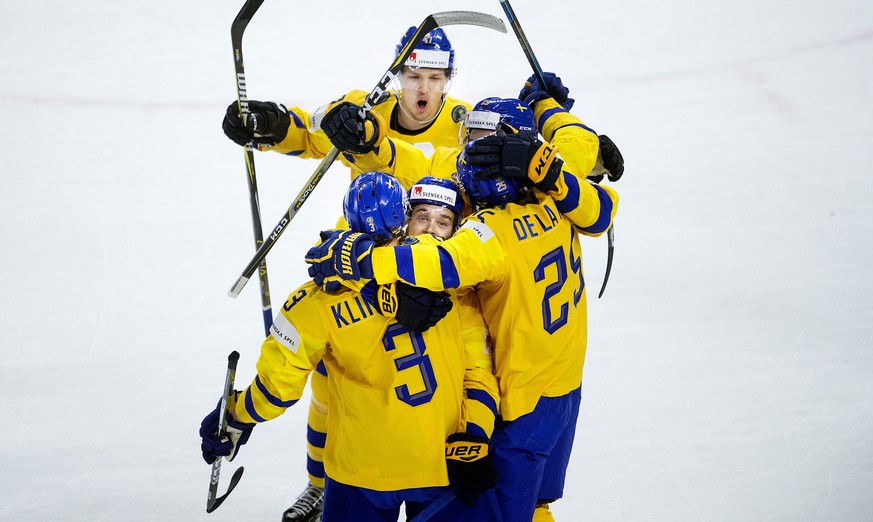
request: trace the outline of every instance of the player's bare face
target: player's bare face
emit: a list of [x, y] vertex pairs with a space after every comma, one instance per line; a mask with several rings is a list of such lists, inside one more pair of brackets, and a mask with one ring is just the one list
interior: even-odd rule
[[446, 239], [450, 238], [454, 231], [454, 212], [444, 207], [424, 203], [416, 205], [413, 209], [412, 213], [407, 225], [407, 235], [414, 237], [422, 234], [427, 233]]
[[401, 109], [399, 117], [402, 126], [413, 130], [424, 127], [435, 119], [441, 109], [444, 95], [449, 81], [446, 70], [425, 68], [412, 68], [406, 67], [400, 77], [400, 81], [402, 92], [400, 99]]

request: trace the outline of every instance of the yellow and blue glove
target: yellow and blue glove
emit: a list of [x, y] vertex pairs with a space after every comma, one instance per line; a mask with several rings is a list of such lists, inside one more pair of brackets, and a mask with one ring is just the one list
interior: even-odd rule
[[310, 265], [308, 271], [316, 284], [323, 287], [327, 292], [334, 292], [338, 290], [342, 281], [359, 281], [373, 278], [373, 273], [370, 255], [376, 243], [367, 235], [362, 233], [355, 233], [347, 230], [321, 231], [322, 243], [308, 250], [304, 260]]

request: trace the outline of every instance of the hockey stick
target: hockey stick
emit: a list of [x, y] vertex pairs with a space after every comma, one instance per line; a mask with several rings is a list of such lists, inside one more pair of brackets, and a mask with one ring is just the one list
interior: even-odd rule
[[[546, 84], [543, 72], [535, 55], [516, 16], [514, 11], [508, 0], [499, 0], [502, 7], [522, 49], [528, 60], [541, 86], [545, 89]], [[614, 250], [614, 233], [613, 228], [611, 225], [607, 232], [608, 246], [608, 253], [607, 264], [604, 278], [598, 298], [602, 297], [604, 292], [611, 272]]]
[[[264, 0], [247, 0], [233, 21], [231, 28], [231, 35], [233, 48], [239, 111], [241, 119], [244, 123], [249, 114], [242, 46], [243, 34], [249, 22], [261, 5]], [[263, 243], [263, 232], [261, 220], [255, 166], [254, 162], [253, 145], [249, 142], [244, 148], [254, 236], [256, 249]], [[268, 282], [266, 261], [262, 259], [259, 263], [259, 275], [261, 286], [262, 313], [265, 330], [265, 336], [268, 336], [272, 322], [271, 301]]]
[[[496, 30], [505, 33], [506, 29], [502, 20], [492, 15], [469, 11], [447, 11], [427, 16], [374, 88], [366, 98], [358, 115], [363, 119], [394, 79], [401, 71], [407, 59], [426, 34], [438, 27], [453, 25], [473, 25]], [[332, 147], [271, 233], [264, 241], [228, 293], [229, 297], [236, 298], [242, 290], [252, 275], [257, 265], [263, 261], [270, 250], [320, 181], [340, 152], [336, 147]]]
[[[206, 511], [210, 513], [219, 507], [235, 487], [241, 478], [244, 470], [242, 466], [237, 469], [232, 476], [227, 491], [221, 497], [216, 497], [219, 480], [222, 457], [218, 457], [213, 463], [211, 472]], [[240, 355], [237, 351], [232, 351], [228, 357], [228, 364], [226, 376], [219, 412], [219, 430], [218, 434], [220, 440], [226, 436], [226, 410], [228, 398], [233, 388], [237, 363]]]

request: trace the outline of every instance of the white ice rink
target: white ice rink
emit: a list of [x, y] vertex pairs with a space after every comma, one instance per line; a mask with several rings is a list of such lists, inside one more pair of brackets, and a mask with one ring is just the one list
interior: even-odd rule
[[[604, 299], [596, 299], [605, 267], [605, 239], [583, 239], [591, 318], [582, 411], [564, 499], [553, 506], [559, 521], [873, 521], [873, 4], [868, 0], [552, 1], [515, 0], [515, 9], [544, 70], [558, 72], [577, 101], [573, 112], [617, 142], [627, 162], [616, 225], [616, 259]], [[240, 351], [239, 387], [251, 381], [263, 331], [256, 283], [234, 301], [225, 295], [254, 252], [243, 153], [219, 129], [226, 106], [236, 96], [229, 27], [243, 0], [0, 1], [0, 181], [0, 390], [0, 521], [275, 521], [304, 484], [306, 398], [282, 418], [257, 428], [237, 461], [224, 465], [221, 491], [238, 464], [247, 467], [241, 483], [218, 512], [204, 513], [210, 467], [201, 460], [197, 429], [219, 395], [228, 352]], [[244, 43], [249, 97], [314, 108], [353, 88], [371, 89], [388, 66], [401, 33], [429, 13], [463, 8], [503, 16], [498, 1], [378, 2], [266, 0], [249, 26]], [[460, 69], [451, 94], [473, 102], [490, 95], [515, 96], [531, 71], [514, 35], [463, 26], [449, 29]], [[267, 258], [274, 307], [305, 278], [304, 254], [320, 230], [335, 222], [349, 174], [336, 164]], [[318, 163], [260, 153], [256, 158], [264, 227], [271, 230]]]

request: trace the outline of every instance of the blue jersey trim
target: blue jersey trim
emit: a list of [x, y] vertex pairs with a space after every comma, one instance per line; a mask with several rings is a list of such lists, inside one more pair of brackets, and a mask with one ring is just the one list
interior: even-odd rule
[[307, 441], [311, 446], [323, 449], [325, 447], [327, 434], [313, 429], [311, 426], [307, 425]]
[[577, 208], [580, 202], [580, 191], [581, 191], [578, 179], [574, 176], [562, 172], [562, 178], [568, 190], [568, 192], [562, 200], [555, 200], [557, 209], [563, 214], [569, 213]]
[[491, 411], [493, 415], [497, 416], [497, 406], [496, 402], [488, 393], [483, 390], [470, 388], [466, 388], [466, 395], [468, 399], [475, 400], [485, 405]]
[[608, 193], [598, 185], [593, 185], [597, 191], [600, 204], [600, 213], [596, 222], [588, 227], [581, 228], [582, 231], [591, 234], [598, 234], [606, 231], [610, 225], [611, 221], [611, 215], [613, 207], [613, 203]]
[[441, 275], [444, 289], [456, 288], [460, 286], [460, 281], [458, 271], [450, 254], [442, 247], [438, 245]]
[[302, 121], [293, 111], [286, 111], [291, 118], [293, 119], [294, 123], [297, 128], [305, 128], [305, 127]]
[[415, 277], [414, 266], [412, 260], [412, 251], [410, 246], [397, 246], [399, 247], [394, 247], [395, 259], [397, 267], [398, 276], [406, 282], [412, 285], [415, 285]]
[[249, 393], [245, 393], [245, 408], [247, 413], [257, 422], [266, 422], [267, 420], [258, 414], [254, 407], [251, 397], [252, 393], [252, 389], [249, 389]]
[[325, 478], [324, 464], [320, 462], [313, 460], [311, 457], [307, 456], [307, 463], [306, 465], [308, 474], [317, 478]]
[[595, 135], [597, 135], [596, 131], [582, 123], [578, 122], [569, 123], [556, 128], [553, 134], [558, 132], [558, 131], [567, 127], [579, 127], [584, 129], [590, 132]]
[[283, 401], [271, 394], [267, 389], [258, 376], [256, 376], [255, 381], [257, 388], [272, 405], [283, 408], [287, 408], [295, 404], [298, 400]]

